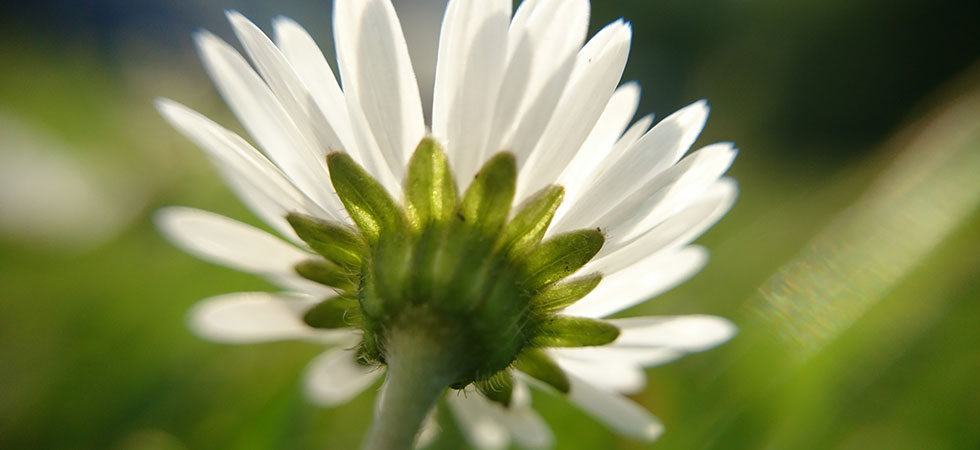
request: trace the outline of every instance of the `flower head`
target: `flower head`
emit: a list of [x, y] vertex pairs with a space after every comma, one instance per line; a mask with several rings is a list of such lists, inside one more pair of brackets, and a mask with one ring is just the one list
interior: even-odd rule
[[191, 311], [192, 328], [205, 338], [236, 343], [302, 338], [334, 346], [312, 363], [307, 376], [310, 397], [324, 405], [342, 403], [371, 384], [392, 359], [405, 332], [425, 334], [444, 356], [447, 386], [470, 393], [447, 398], [468, 437], [480, 448], [500, 447], [512, 438], [528, 447], [551, 445], [551, 433], [529, 406], [527, 384], [559, 391], [613, 429], [637, 438], [654, 439], [662, 430], [655, 417], [618, 394], [638, 391], [645, 384], [643, 368], [717, 345], [732, 336], [735, 327], [723, 319], [705, 316], [652, 317], [600, 320], [660, 293], [694, 274], [706, 262], [705, 250], [688, 244], [728, 211], [737, 193], [733, 182], [722, 177], [736, 155], [731, 144], [711, 144], [684, 157], [705, 123], [708, 107], [698, 101], [654, 125], [649, 115], [629, 126], [638, 104], [639, 88], [631, 82], [618, 87], [629, 49], [631, 26], [618, 20], [585, 42], [589, 4], [586, 0], [527, 0], [512, 15], [510, 0], [450, 0], [442, 27], [430, 128], [424, 123], [418, 87], [398, 20], [388, 0], [335, 1], [334, 28], [341, 85], [308, 33], [288, 18], [274, 20], [275, 42], [237, 12], [228, 15], [251, 63], [216, 36], [203, 32], [195, 37], [209, 75], [261, 151], [235, 134], [175, 102], [160, 99], [157, 106], [167, 120], [206, 151], [237, 196], [287, 241], [227, 218], [189, 208], [167, 208], [157, 216], [162, 231], [181, 248], [210, 261], [262, 276], [286, 290], [282, 293], [240, 293], [204, 300]]

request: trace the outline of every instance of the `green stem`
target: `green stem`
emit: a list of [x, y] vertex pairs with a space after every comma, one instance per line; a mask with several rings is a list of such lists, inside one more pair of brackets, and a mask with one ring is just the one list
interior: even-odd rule
[[433, 330], [417, 325], [398, 327], [389, 331], [385, 352], [388, 369], [385, 383], [375, 405], [374, 420], [364, 446], [364, 450], [407, 450], [412, 448], [416, 437], [426, 416], [456, 376], [452, 366], [451, 352], [446, 351], [446, 341], [437, 337]]

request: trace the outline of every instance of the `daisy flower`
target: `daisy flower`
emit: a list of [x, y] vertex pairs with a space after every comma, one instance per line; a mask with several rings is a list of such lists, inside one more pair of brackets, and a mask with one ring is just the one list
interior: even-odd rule
[[418, 86], [398, 19], [389, 0], [336, 0], [333, 19], [340, 83], [310, 35], [292, 19], [276, 18], [271, 39], [238, 12], [227, 14], [247, 58], [208, 31], [194, 36], [206, 70], [255, 145], [180, 104], [161, 98], [156, 107], [173, 126], [201, 147], [239, 198], [279, 236], [213, 213], [181, 207], [163, 208], [156, 217], [160, 229], [175, 245], [205, 260], [261, 276], [284, 289], [278, 293], [233, 293], [200, 301], [189, 314], [191, 329], [204, 338], [229, 344], [296, 339], [318, 342], [330, 347], [307, 368], [306, 384], [310, 399], [326, 407], [344, 403], [385, 376], [367, 448], [409, 447], [430, 408], [443, 394], [466, 437], [478, 448], [500, 448], [512, 443], [539, 449], [553, 444], [553, 433], [531, 407], [528, 386], [564, 393], [571, 402], [615, 431], [637, 439], [654, 440], [663, 430], [654, 416], [622, 395], [643, 390], [646, 368], [718, 345], [734, 335], [732, 323], [710, 315], [602, 319], [655, 296], [695, 274], [706, 262], [706, 250], [689, 244], [728, 211], [736, 196], [736, 184], [723, 176], [737, 153], [730, 143], [712, 144], [686, 155], [705, 124], [709, 108], [701, 100], [653, 125], [652, 115], [634, 121], [640, 90], [635, 83], [619, 84], [631, 44], [631, 26], [620, 19], [587, 40], [588, 0], [526, 0], [512, 13], [510, 0], [449, 0], [441, 31], [430, 125], [425, 124]]

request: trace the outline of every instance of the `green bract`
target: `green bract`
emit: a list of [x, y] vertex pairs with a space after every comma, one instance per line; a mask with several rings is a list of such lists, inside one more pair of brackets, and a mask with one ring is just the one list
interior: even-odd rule
[[364, 332], [359, 351], [365, 363], [384, 364], [392, 330], [409, 328], [438, 337], [445, 346], [432, 350], [449, 353], [456, 376], [451, 386], [460, 389], [472, 383], [487, 397], [508, 406], [515, 381], [508, 369], [513, 366], [563, 392], [569, 390], [568, 378], [541, 348], [605, 345], [617, 339], [620, 330], [603, 321], [558, 315], [561, 310], [590, 293], [602, 279], [598, 273], [565, 280], [593, 258], [605, 242], [600, 230], [578, 230], [541, 241], [565, 193], [560, 186], [546, 187], [518, 207], [510, 220], [516, 187], [517, 168], [514, 156], [503, 151], [487, 161], [461, 197], [441, 145], [429, 137], [419, 144], [408, 164], [402, 207], [371, 176], [345, 153], [331, 153], [326, 158], [333, 186], [357, 228], [327, 222], [311, 217], [293, 214], [287, 218], [299, 237], [322, 257], [299, 263], [295, 271], [305, 278], [334, 288], [340, 294], [313, 307], [303, 317], [308, 325], [319, 328], [354, 327]]

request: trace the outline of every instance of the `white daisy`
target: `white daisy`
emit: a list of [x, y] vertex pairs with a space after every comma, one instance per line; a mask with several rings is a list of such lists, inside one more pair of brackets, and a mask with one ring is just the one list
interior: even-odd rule
[[718, 345], [734, 335], [734, 326], [725, 319], [708, 316], [645, 317], [599, 320], [662, 293], [696, 273], [706, 262], [706, 250], [689, 244], [728, 211], [736, 196], [735, 182], [722, 177], [737, 153], [730, 143], [712, 144], [685, 156], [703, 127], [709, 110], [704, 102], [696, 102], [653, 125], [651, 115], [631, 123], [639, 101], [639, 86], [619, 83], [632, 39], [630, 25], [617, 20], [585, 42], [589, 9], [588, 0], [526, 0], [511, 17], [511, 0], [450, 0], [442, 26], [430, 129], [424, 122], [418, 87], [398, 20], [389, 0], [336, 0], [333, 18], [340, 84], [312, 38], [297, 23], [282, 17], [274, 21], [274, 41], [237, 12], [228, 16], [250, 62], [210, 32], [195, 35], [201, 57], [218, 90], [259, 148], [179, 103], [163, 99], [156, 104], [166, 120], [205, 150], [222, 176], [246, 205], [286, 240], [231, 219], [196, 209], [177, 207], [161, 210], [156, 219], [163, 233], [179, 247], [203, 259], [260, 276], [285, 289], [280, 293], [233, 293], [201, 301], [190, 313], [191, 328], [204, 338], [228, 344], [300, 339], [331, 346], [310, 364], [306, 377], [309, 397], [325, 407], [344, 403], [374, 383], [392, 362], [398, 324], [444, 320], [456, 367], [447, 399], [465, 435], [478, 448], [503, 448], [513, 441], [526, 448], [552, 446], [552, 432], [530, 406], [527, 384], [565, 392], [572, 402], [619, 433], [638, 439], [655, 440], [663, 428], [651, 413], [622, 396], [644, 389], [644, 368]]

